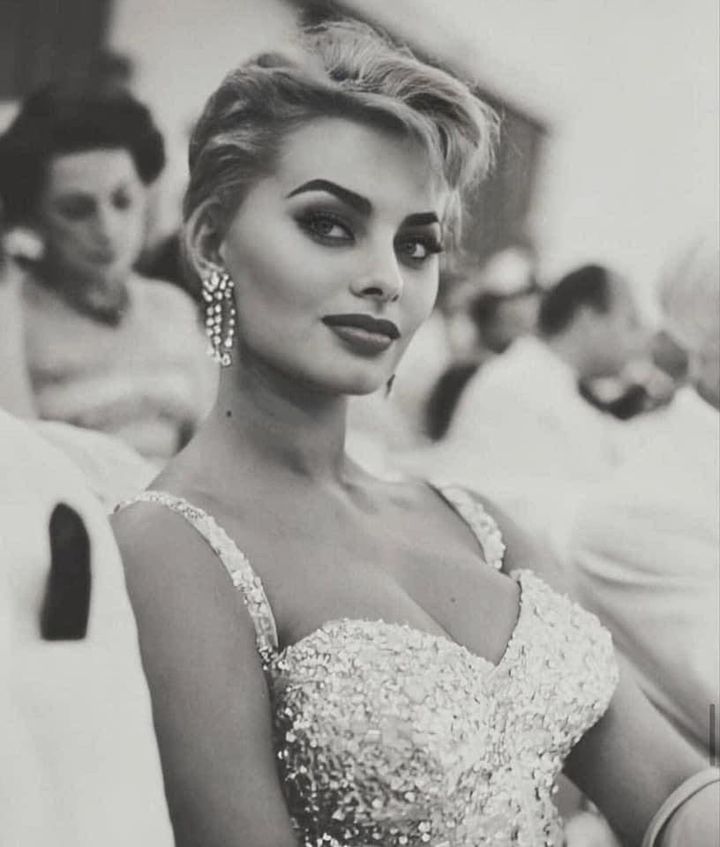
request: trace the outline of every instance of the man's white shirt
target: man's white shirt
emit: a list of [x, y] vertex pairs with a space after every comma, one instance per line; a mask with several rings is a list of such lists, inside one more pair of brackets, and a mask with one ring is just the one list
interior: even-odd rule
[[681, 390], [662, 421], [662, 431], [588, 500], [581, 511], [574, 535], [572, 558], [579, 596], [586, 606], [596, 611], [612, 629], [616, 644], [636, 668], [643, 688], [659, 709], [702, 751], [707, 752], [710, 741], [710, 715], [712, 703], [717, 717], [720, 707], [720, 415], [690, 388]]

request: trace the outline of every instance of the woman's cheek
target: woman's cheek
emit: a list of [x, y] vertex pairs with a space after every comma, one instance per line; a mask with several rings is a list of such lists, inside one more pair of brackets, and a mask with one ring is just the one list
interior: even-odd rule
[[436, 303], [438, 291], [438, 285], [437, 280], [432, 278], [428, 279], [416, 280], [418, 294], [413, 304], [412, 315], [412, 321], [416, 331], [430, 316]]

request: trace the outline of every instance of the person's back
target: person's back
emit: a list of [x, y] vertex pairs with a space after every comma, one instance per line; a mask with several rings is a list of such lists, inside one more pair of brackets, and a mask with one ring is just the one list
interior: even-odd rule
[[575, 527], [571, 563], [579, 597], [586, 606], [592, 609], [612, 628], [617, 646], [633, 662], [645, 691], [659, 708], [700, 750], [709, 753], [711, 705], [720, 702], [720, 533], [717, 520], [720, 513], [720, 416], [689, 388], [679, 393], [662, 421], [663, 432], [627, 464], [585, 504]]
[[0, 775], [0, 841], [3, 845], [78, 847], [144, 845], [170, 847], [172, 840], [146, 682], [142, 671], [134, 619], [127, 597], [119, 555], [104, 513], [74, 467], [28, 427], [0, 410], [0, 652], [1, 658], [0, 717], [4, 766]]
[[572, 481], [593, 481], [615, 461], [612, 423], [585, 402], [578, 392], [575, 374], [568, 366], [554, 355], [540, 339], [528, 337], [515, 342], [509, 351], [484, 365], [466, 388], [447, 439], [447, 448], [459, 451], [488, 478], [542, 478]]

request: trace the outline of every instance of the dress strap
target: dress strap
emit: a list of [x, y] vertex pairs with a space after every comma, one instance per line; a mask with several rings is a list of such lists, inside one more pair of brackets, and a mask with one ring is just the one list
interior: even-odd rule
[[228, 572], [234, 587], [242, 592], [243, 598], [255, 628], [258, 651], [264, 664], [268, 663], [278, 648], [278, 638], [275, 620], [261, 581], [245, 555], [228, 534], [208, 513], [184, 499], [159, 490], [147, 490], [128, 500], [122, 502], [116, 507], [116, 511], [138, 502], [148, 502], [163, 505], [185, 518], [206, 541], [218, 557]]
[[471, 491], [462, 486], [454, 484], [440, 484], [430, 483], [431, 487], [437, 491], [442, 497], [460, 516], [468, 525], [477, 539], [482, 549], [487, 564], [497, 570], [501, 570], [506, 546], [503, 540], [501, 532], [495, 520], [486, 510], [477, 497], [473, 495]]

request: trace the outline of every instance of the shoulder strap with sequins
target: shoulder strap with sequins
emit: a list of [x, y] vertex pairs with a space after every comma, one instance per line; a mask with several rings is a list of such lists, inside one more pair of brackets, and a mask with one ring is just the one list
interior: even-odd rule
[[278, 648], [278, 638], [274, 616], [260, 579], [252, 567], [249, 560], [223, 528], [218, 524], [212, 516], [184, 499], [162, 491], [149, 490], [119, 504], [116, 511], [138, 502], [149, 502], [163, 505], [185, 518], [206, 541], [218, 557], [228, 572], [234, 587], [242, 592], [243, 598], [255, 628], [258, 650], [263, 661], [267, 663]]
[[486, 510], [480, 501], [467, 489], [461, 486], [453, 484], [440, 484], [430, 483], [465, 521], [477, 539], [481, 547], [487, 564], [499, 571], [502, 567], [504, 554], [506, 547], [499, 528], [495, 520]]

